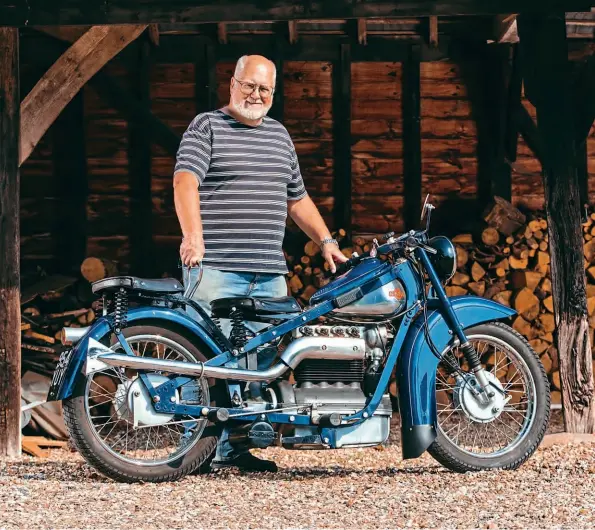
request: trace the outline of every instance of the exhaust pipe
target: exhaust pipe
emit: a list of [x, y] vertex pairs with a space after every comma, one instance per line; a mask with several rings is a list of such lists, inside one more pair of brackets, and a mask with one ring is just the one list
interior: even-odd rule
[[246, 381], [257, 381], [266, 382], [274, 380], [281, 376], [289, 369], [294, 369], [301, 362], [306, 359], [352, 360], [364, 359], [365, 354], [365, 339], [359, 339], [308, 337], [302, 337], [290, 343], [280, 358], [280, 362], [264, 371], [246, 370], [216, 366], [208, 366], [201, 362], [195, 363], [148, 358], [114, 353], [104, 346], [91, 339], [89, 345], [93, 352], [102, 352], [96, 356], [88, 358], [87, 367], [87, 375], [92, 372], [100, 370], [102, 364], [112, 366], [152, 371], [161, 371], [184, 375], [221, 379], [236, 379]]
[[66, 346], [69, 345], [73, 345], [80, 341], [90, 328], [90, 326], [78, 328], [70, 327], [63, 327], [61, 331], [60, 338], [61, 343]]

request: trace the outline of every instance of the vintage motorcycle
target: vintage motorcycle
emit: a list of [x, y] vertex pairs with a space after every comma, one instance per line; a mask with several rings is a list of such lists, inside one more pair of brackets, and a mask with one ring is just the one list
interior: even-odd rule
[[[232, 445], [259, 448], [278, 446], [289, 449], [332, 449], [373, 446], [387, 442], [394, 407], [388, 389], [393, 372], [396, 378], [403, 459], [417, 458], [426, 451], [447, 468], [459, 472], [496, 468], [515, 469], [529, 458], [542, 440], [549, 419], [550, 395], [545, 370], [528, 342], [505, 322], [516, 313], [511, 308], [474, 296], [447, 296], [443, 286], [456, 272], [456, 252], [453, 243], [444, 236], [428, 237], [432, 207], [426, 197], [421, 218], [427, 217], [425, 228], [398, 236], [390, 232], [367, 253], [352, 256], [337, 272], [336, 277], [312, 296], [308, 307], [301, 307], [294, 298], [224, 298], [213, 301], [211, 319], [192, 298], [192, 289], [173, 279], [143, 279], [127, 276], [109, 278], [93, 283], [93, 290], [103, 301], [103, 314], [88, 328], [63, 328], [63, 343], [72, 345], [62, 353], [48, 393], [48, 400], [63, 400], [64, 417], [73, 442], [85, 459], [105, 475], [120, 481], [172, 481], [204, 468], [212, 458], [223, 426], [228, 427]], [[257, 353], [262, 347], [275, 348], [277, 355], [268, 367], [258, 370], [255, 363]], [[263, 331], [251, 334], [244, 323], [259, 322]], [[232, 327], [229, 335], [222, 332], [222, 318]]]

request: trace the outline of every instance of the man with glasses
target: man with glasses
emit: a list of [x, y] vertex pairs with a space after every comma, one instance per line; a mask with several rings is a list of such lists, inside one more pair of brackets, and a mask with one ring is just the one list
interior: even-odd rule
[[[337, 263], [346, 261], [316, 207], [306, 192], [293, 142], [284, 126], [267, 115], [273, 103], [276, 75], [275, 64], [263, 56], [243, 56], [237, 62], [234, 74], [230, 81], [230, 98], [226, 107], [197, 115], [184, 134], [178, 151], [174, 175], [174, 195], [176, 211], [183, 234], [180, 255], [184, 268], [190, 268], [202, 262], [203, 275], [194, 297], [204, 310], [210, 315], [210, 301], [226, 297], [277, 297], [288, 296], [284, 275], [288, 272], [282, 249], [287, 214], [310, 238], [321, 246], [321, 253], [334, 273]], [[228, 430], [223, 430], [211, 468], [235, 467], [253, 471], [277, 471], [275, 462], [259, 459], [250, 453], [233, 448], [228, 440]], [[257, 369], [268, 367], [274, 359], [275, 351], [270, 348], [258, 352]], [[197, 269], [191, 269], [184, 277], [190, 284], [196, 279]], [[251, 385], [252, 398], [259, 399], [259, 389]], [[253, 323], [246, 323], [254, 333], [263, 327]], [[229, 322], [223, 330], [229, 335]]]

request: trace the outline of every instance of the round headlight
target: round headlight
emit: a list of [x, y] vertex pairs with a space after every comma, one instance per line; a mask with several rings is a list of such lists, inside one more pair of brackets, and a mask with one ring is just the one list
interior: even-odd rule
[[455, 274], [457, 261], [456, 250], [452, 242], [446, 236], [435, 236], [429, 240], [428, 245], [436, 250], [437, 254], [429, 254], [429, 258], [437, 274], [441, 281], [448, 281]]

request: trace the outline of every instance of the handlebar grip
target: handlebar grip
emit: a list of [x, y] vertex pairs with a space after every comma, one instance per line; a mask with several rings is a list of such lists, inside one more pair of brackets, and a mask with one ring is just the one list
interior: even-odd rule
[[370, 253], [366, 252], [360, 255], [350, 258], [345, 262], [339, 265], [337, 268], [335, 275], [341, 275], [360, 263], [364, 258], [369, 257]]

